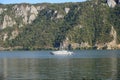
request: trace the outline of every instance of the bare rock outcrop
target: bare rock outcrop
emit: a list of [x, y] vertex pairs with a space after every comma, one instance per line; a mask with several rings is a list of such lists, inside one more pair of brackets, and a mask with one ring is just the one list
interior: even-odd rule
[[69, 47], [73, 48], [71, 49], [83, 48], [87, 48], [91, 47], [88, 42], [82, 42], [79, 44], [80, 43], [71, 42], [67, 36], [66, 38], [63, 42], [63, 48], [65, 48], [65, 49]]
[[113, 8], [114, 7], [116, 6], [116, 1], [114, 0], [107, 0], [107, 2], [108, 6]]
[[3, 10], [4, 9], [0, 8], [0, 14], [2, 14]]
[[107, 49], [112, 49], [117, 48], [117, 41], [116, 43], [117, 39], [117, 35], [116, 31], [112, 25], [110, 34], [113, 38], [113, 40], [111, 42], [107, 43]]
[[114, 39], [110, 42], [106, 43], [96, 43], [95, 46], [98, 50], [103, 49], [114, 49], [118, 48], [117, 39], [117, 33], [113, 26], [112, 25], [110, 34], [113, 38]]
[[16, 24], [15, 20], [13, 20], [10, 16], [6, 15], [5, 14], [3, 24], [1, 25], [1, 29], [3, 29], [7, 27], [11, 27]]
[[41, 9], [37, 7], [37, 9], [35, 6], [31, 5], [15, 5], [13, 8], [13, 9], [15, 13], [15, 17], [17, 18], [18, 17], [22, 17], [23, 18], [23, 22], [24, 24], [28, 24], [29, 22], [29, 24], [37, 17], [38, 13], [38, 9]]
[[68, 12], [69, 14], [70, 8], [65, 8], [66, 15]]
[[9, 39], [9, 40], [14, 39], [18, 36], [19, 33], [18, 30], [14, 30], [14, 32], [13, 30]]
[[37, 8], [36, 8], [33, 6], [31, 6], [30, 11], [29, 22], [28, 21], [29, 24], [36, 18], [38, 13]]
[[61, 14], [57, 14], [57, 17], [55, 18], [59, 19], [64, 17], [65, 16]]
[[8, 34], [6, 32], [3, 37], [3, 41], [7, 41], [5, 40], [8, 38]]
[[117, 33], [113, 26], [112, 25], [110, 34], [113, 38], [114, 39], [110, 42], [106, 43], [100, 43], [95, 45], [99, 51], [99, 49], [105, 49], [103, 48], [111, 50], [112, 49], [117, 49], [119, 45], [117, 43]]

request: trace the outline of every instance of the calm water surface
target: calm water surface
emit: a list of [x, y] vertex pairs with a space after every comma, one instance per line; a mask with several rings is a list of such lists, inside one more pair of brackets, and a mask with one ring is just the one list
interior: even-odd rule
[[0, 80], [120, 80], [120, 51], [118, 50], [91, 50], [81, 51], [77, 50], [79, 51], [73, 51], [74, 53], [73, 55], [65, 56], [58, 56], [52, 55], [51, 56], [50, 51], [11, 51], [1, 51], [0, 54]]

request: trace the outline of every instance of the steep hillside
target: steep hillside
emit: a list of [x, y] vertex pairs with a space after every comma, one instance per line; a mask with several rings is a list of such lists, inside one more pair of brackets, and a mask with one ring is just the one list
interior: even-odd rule
[[64, 48], [79, 49], [91, 49], [89, 48], [96, 49], [119, 49], [120, 47], [119, 42], [120, 44], [120, 28], [119, 30], [120, 22], [120, 4], [119, 6], [120, 1], [118, 0], [88, 0], [90, 1], [76, 3], [72, 3], [52, 4], [47, 3], [39, 4], [28, 4], [24, 3], [20, 4], [14, 4], [6, 5], [0, 4], [0, 50], [22, 49], [30, 50], [37, 49], [56, 49], [60, 47], [60, 43], [61, 45], [62, 43]]

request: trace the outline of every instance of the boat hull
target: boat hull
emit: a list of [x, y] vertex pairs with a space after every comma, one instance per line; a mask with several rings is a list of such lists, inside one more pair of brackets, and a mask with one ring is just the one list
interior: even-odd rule
[[62, 51], [55, 51], [49, 52], [53, 55], [70, 55], [74, 53], [69, 51], [64, 50], [60, 50]]

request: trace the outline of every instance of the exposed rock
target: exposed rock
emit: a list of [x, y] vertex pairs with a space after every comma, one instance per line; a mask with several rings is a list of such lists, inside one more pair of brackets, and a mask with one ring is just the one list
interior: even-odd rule
[[6, 11], [9, 9], [5, 8], [2, 10]]
[[5, 11], [7, 11], [7, 8], [0, 8], [0, 14], [1, 14]]
[[[33, 20], [35, 20], [39, 12], [37, 12], [42, 10], [47, 6], [36, 6], [36, 7], [33, 5], [25, 5], [27, 6], [23, 5], [16, 5], [12, 7], [14, 8], [13, 9], [15, 13], [15, 16], [16, 18], [21, 17], [23, 18], [23, 22], [24, 24], [28, 24], [32, 23]], [[55, 15], [51, 16], [51, 19], [57, 18], [57, 19], [65, 17], [61, 14], [60, 15], [56, 9], [54, 12], [54, 14]], [[53, 10], [49, 10], [48, 13], [51, 13], [52, 11]], [[55, 18], [55, 16], [56, 16], [56, 17]]]
[[5, 40], [8, 38], [8, 34], [6, 32], [3, 37], [3, 41], [7, 41]]
[[0, 14], [2, 14], [3, 10], [4, 9], [0, 8]]
[[110, 34], [113, 38], [113, 40], [111, 42], [107, 43], [96, 43], [95, 46], [98, 50], [103, 49], [116, 49], [117, 47], [118, 46], [116, 40], [117, 42], [117, 35], [116, 31], [112, 25]]
[[30, 10], [30, 6], [29, 8], [28, 5], [24, 7], [23, 5], [18, 6], [20, 5], [15, 5], [13, 8], [13, 9], [15, 12], [15, 16], [18, 17], [22, 17], [20, 16], [24, 17], [27, 16], [27, 12]]
[[107, 43], [107, 49], [113, 49], [117, 47], [117, 41], [116, 43], [117, 39], [117, 35], [116, 31], [112, 25], [110, 35], [113, 36], [113, 40], [111, 42]]
[[29, 25], [36, 17], [36, 15], [32, 14], [31, 14], [29, 18]]
[[116, 4], [115, 0], [107, 0], [107, 2], [108, 6], [113, 8], [114, 6], [115, 8]]
[[14, 32], [13, 30], [11, 34], [13, 35], [11, 35], [9, 40], [14, 39], [18, 36], [19, 33], [18, 30], [14, 30]]
[[[60, 14], [56, 9], [51, 17], [51, 21], [53, 19], [59, 19], [64, 17], [64, 15]], [[50, 10], [47, 12], [51, 14], [52, 12], [52, 10]]]
[[67, 37], [63, 42], [62, 48], [63, 47], [64, 48], [68, 48], [68, 47], [70, 43], [69, 39]]
[[38, 12], [36, 7], [32, 5], [25, 5], [27, 6], [22, 5], [18, 6], [20, 5], [15, 5], [13, 8], [15, 12], [15, 16], [18, 17], [22, 17], [23, 18], [23, 22], [24, 24], [28, 24], [29, 23], [30, 24], [37, 16]]
[[30, 15], [29, 20], [29, 24], [36, 18], [38, 13], [37, 9], [33, 6], [31, 6]]
[[82, 49], [83, 48], [87, 48], [91, 47], [88, 42], [81, 42], [81, 44], [77, 43], [71, 43], [71, 47], [74, 49], [81, 48]]
[[74, 48], [72, 49], [83, 48], [87, 48], [91, 47], [88, 42], [81, 42], [81, 44], [77, 43], [71, 42], [68, 37], [63, 41], [63, 46], [62, 47], [66, 49], [69, 47]]
[[74, 43], [70, 41], [68, 37], [66, 37], [66, 38], [63, 42], [63, 46], [61, 46], [65, 49], [68, 49], [70, 47], [74, 49], [78, 48], [79, 46], [79, 44], [78, 43]]
[[110, 42], [106, 43], [96, 43], [94, 47], [97, 47], [95, 48], [99, 50], [102, 49], [115, 49], [120, 48], [120, 44], [117, 44], [117, 35], [116, 31], [112, 25], [110, 34], [113, 38], [114, 39]]
[[55, 9], [54, 14], [57, 14], [59, 12], [56, 10]]
[[57, 18], [56, 16], [57, 19], [62, 18], [65, 16], [61, 14], [57, 14]]
[[11, 27], [17, 23], [13, 20], [12, 19], [10, 16], [6, 15], [4, 17], [3, 26], [2, 24], [1, 29], [3, 29], [9, 26], [10, 27]]
[[28, 6], [19, 5], [21, 6], [17, 5], [16, 5], [12, 8], [15, 10], [15, 16], [18, 17], [22, 17], [23, 19], [23, 23], [26, 24], [28, 23], [28, 11], [30, 11], [30, 7], [27, 5]]
[[19, 28], [23, 27], [23, 24], [21, 24], [18, 26]]
[[71, 43], [71, 47], [74, 49], [80, 48], [80, 44], [78, 43]]
[[43, 10], [43, 8], [44, 10], [46, 6], [38, 6], [35, 8], [39, 11]]
[[103, 50], [101, 49], [107, 48], [107, 44], [105, 43], [96, 43], [94, 47], [98, 50]]
[[1, 47], [0, 45], [0, 51], [4, 51], [9, 50], [10, 51], [19, 49], [23, 49], [23, 47], [21, 46], [9, 47]]
[[87, 42], [81, 42], [80, 47], [81, 48], [86, 48], [90, 47], [89, 43]]
[[35, 14], [38, 14], [38, 12], [36, 8], [32, 5], [30, 9], [30, 13], [33, 14], [31, 13]]
[[65, 8], [66, 15], [70, 10], [70, 8]]

